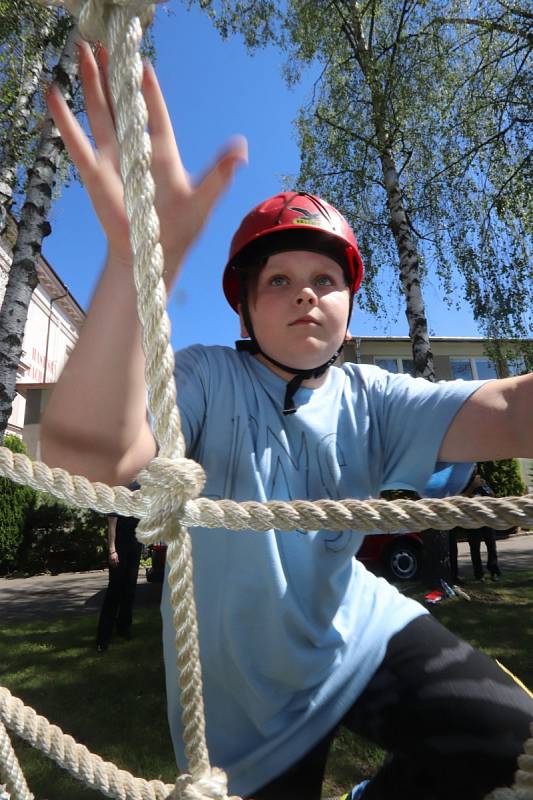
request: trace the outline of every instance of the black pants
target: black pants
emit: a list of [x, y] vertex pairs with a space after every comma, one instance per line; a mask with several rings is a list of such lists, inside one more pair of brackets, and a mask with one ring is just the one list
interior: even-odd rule
[[[340, 723], [349, 729], [388, 751], [389, 757], [365, 790], [364, 800], [480, 800], [495, 787], [512, 785], [517, 759], [529, 734], [529, 725], [533, 719], [533, 701], [496, 663], [455, 636], [429, 615], [416, 619], [390, 641], [384, 661], [363, 693]], [[334, 730], [311, 751], [285, 773], [252, 795], [255, 800], [319, 800], [327, 757]]]
[[484, 542], [487, 550], [487, 569], [491, 575], [500, 575], [500, 571], [498, 563], [495, 536], [494, 530], [488, 527], [468, 531], [468, 540], [473, 568], [475, 578], [479, 579], [483, 577], [483, 568], [480, 550], [482, 541]]
[[127, 634], [131, 631], [132, 615], [142, 546], [131, 533], [117, 530], [115, 545], [119, 561], [117, 565], [109, 567], [109, 581], [100, 614], [97, 633], [97, 644], [107, 646], [112, 636], [115, 621], [118, 633]]

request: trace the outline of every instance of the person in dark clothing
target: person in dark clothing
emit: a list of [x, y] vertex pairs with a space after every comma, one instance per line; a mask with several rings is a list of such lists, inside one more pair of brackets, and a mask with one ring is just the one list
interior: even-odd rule
[[98, 621], [97, 638], [97, 652], [103, 652], [107, 650], [116, 622], [116, 633], [126, 639], [131, 637], [132, 616], [142, 545], [137, 541], [135, 534], [138, 518], [118, 516], [108, 516], [109, 581]]
[[[481, 581], [484, 577], [484, 571], [481, 556], [481, 542], [484, 541], [487, 551], [487, 570], [490, 574], [493, 581], [498, 581], [501, 574], [498, 562], [495, 533], [492, 528], [485, 526], [480, 528], [464, 530], [460, 528], [456, 528], [450, 531], [450, 565], [453, 582], [457, 582], [459, 577], [457, 559], [457, 537], [459, 533], [465, 533], [468, 541], [475, 579]], [[485, 479], [480, 476], [476, 468], [462, 494], [468, 497], [495, 497], [495, 492]]]

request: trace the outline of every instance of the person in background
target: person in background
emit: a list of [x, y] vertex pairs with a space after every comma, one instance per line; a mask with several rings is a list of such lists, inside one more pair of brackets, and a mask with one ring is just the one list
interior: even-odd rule
[[[487, 554], [487, 569], [493, 581], [498, 581], [501, 574], [498, 561], [495, 532], [492, 528], [485, 526], [479, 529], [469, 530], [467, 534], [475, 580], [484, 581], [484, 573], [481, 555], [481, 540], [485, 543]], [[463, 494], [469, 497], [494, 497], [495, 493], [492, 488], [476, 469], [469, 485]]]
[[[112, 637], [115, 626], [117, 634], [126, 640], [131, 638], [132, 617], [142, 546], [137, 540], [135, 535], [138, 518], [110, 515], [108, 519], [108, 550], [109, 580], [98, 622], [96, 648], [99, 653], [106, 652]], [[139, 484], [130, 484], [130, 489], [139, 489]]]

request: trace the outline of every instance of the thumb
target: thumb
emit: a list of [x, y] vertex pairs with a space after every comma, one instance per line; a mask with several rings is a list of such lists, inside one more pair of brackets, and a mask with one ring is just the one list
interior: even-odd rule
[[241, 136], [235, 136], [228, 144], [209, 171], [202, 178], [196, 188], [197, 199], [202, 217], [207, 217], [221, 195], [227, 188], [238, 166], [248, 162], [248, 148], [246, 139]]

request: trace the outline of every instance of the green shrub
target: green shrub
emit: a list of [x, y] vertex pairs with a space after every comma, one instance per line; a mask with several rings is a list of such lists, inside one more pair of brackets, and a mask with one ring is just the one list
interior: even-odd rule
[[43, 572], [58, 573], [72, 571], [81, 571], [98, 568], [106, 563], [107, 517], [94, 511], [73, 508], [49, 496], [43, 494], [36, 505], [27, 516], [23, 543], [20, 556], [20, 566], [26, 572], [32, 574]]
[[479, 471], [481, 475], [491, 486], [497, 497], [514, 496], [520, 496], [526, 493], [527, 488], [522, 479], [518, 462], [516, 459], [506, 459], [504, 460], [484, 462], [479, 464]]
[[[6, 478], [0, 478], [0, 574], [4, 574], [16, 568], [19, 549], [22, 542], [26, 517], [28, 513], [35, 504], [38, 493], [29, 487], [20, 485]], [[18, 437], [11, 435], [5, 435], [3, 445], [14, 452], [26, 453], [24, 442]]]

